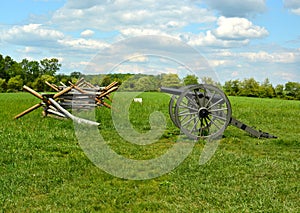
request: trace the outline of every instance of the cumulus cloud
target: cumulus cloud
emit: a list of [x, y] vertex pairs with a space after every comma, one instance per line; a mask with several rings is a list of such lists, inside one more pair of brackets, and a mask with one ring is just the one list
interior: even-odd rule
[[300, 1], [298, 0], [285, 0], [283, 1], [284, 3], [284, 7], [287, 8], [293, 13], [297, 15], [300, 15]]
[[218, 21], [218, 25], [219, 27], [215, 30], [213, 32], [215, 36], [221, 39], [228, 40], [243, 40], [253, 38], [260, 38], [268, 35], [268, 31], [264, 28], [257, 26], [256, 26], [250, 21], [244, 18], [232, 18], [220, 17]]
[[81, 38], [77, 39], [69, 38], [64, 38], [66, 39], [59, 40], [58, 43], [65, 47], [72, 49], [83, 51], [98, 50], [98, 51], [103, 49], [107, 47], [108, 45], [107, 43], [97, 40], [89, 39], [85, 39]]
[[82, 32], [81, 31], [81, 36], [84, 37], [89, 37], [93, 36], [95, 32], [91, 30], [86, 30]]
[[248, 44], [249, 44], [250, 40], [249, 39], [239, 40], [224, 40], [216, 37], [212, 31], [208, 30], [205, 34], [201, 33], [198, 35], [190, 35], [190, 37], [188, 43], [188, 44], [192, 46], [196, 46], [222, 48], [228, 48], [244, 46]]
[[217, 50], [219, 51], [213, 53], [215, 57], [219, 60], [238, 59], [241, 61], [243, 60], [244, 61], [254, 63], [269, 63], [273, 64], [276, 63], [289, 64], [293, 64], [300, 63], [300, 50], [290, 49], [282, 50], [284, 49], [277, 49], [273, 51], [266, 50], [266, 47], [265, 49], [260, 51], [254, 52], [250, 51], [240, 52], [234, 52], [229, 49], [221, 51]]
[[27, 24], [29, 25], [19, 26], [14, 26], [11, 28], [7, 30], [2, 31], [1, 36], [3, 41], [16, 44], [18, 45], [37, 46], [44, 45], [49, 47], [53, 44], [58, 40], [63, 38], [65, 36], [62, 32], [55, 30], [45, 28], [40, 24]]
[[[29, 53], [30, 51], [36, 49], [32, 47], [49, 48], [53, 50], [61, 48], [67, 48], [73, 50], [97, 50], [102, 49], [108, 46], [108, 44], [100, 40], [87, 39], [81, 38], [74, 38], [66, 36], [65, 34], [59, 31], [47, 28], [40, 24], [28, 24], [30, 25], [18, 26], [13, 26], [12, 28], [2, 31], [0, 35], [1, 35], [2, 41], [26, 47], [25, 50]], [[82, 34], [86, 36], [93, 34], [93, 31], [84, 31]]]
[[216, 20], [215, 16], [208, 10], [200, 7], [188, 0], [176, 1], [171, 1], [167, 3], [163, 0], [142, 0], [138, 1], [124, 0], [119, 0], [93, 1], [92, 0], [86, 1], [69, 0], [66, 5], [55, 12], [52, 18], [52, 22], [65, 29], [75, 30], [80, 29], [83, 25], [87, 28], [98, 29], [96, 30], [107, 31], [121, 30], [127, 28], [160, 29], [166, 31], [171, 31], [179, 29], [191, 23], [191, 19], [195, 23], [201, 23], [212, 22]]
[[145, 35], [160, 35], [167, 36], [167, 34], [161, 30], [159, 29], [150, 29], [134, 28], [127, 28], [125, 29], [121, 29], [120, 32], [124, 37], [130, 37], [128, 36], [132, 37]]
[[223, 15], [229, 17], [243, 17], [258, 13], [263, 13], [266, 9], [266, 0], [245, 0], [241, 1], [233, 0], [204, 0], [210, 7], [217, 10]]
[[289, 51], [283, 52], [279, 52], [269, 53], [265, 51], [260, 51], [258, 52], [250, 52], [240, 53], [240, 56], [243, 57], [252, 62], [257, 62], [276, 63], [284, 63], [288, 64], [289, 63], [293, 63], [300, 62], [300, 52]]
[[238, 47], [248, 45], [251, 39], [260, 38], [264, 37], [268, 35], [268, 31], [261, 27], [255, 25], [247, 19], [243, 18], [227, 18], [222, 16], [218, 19], [217, 23], [218, 27], [216, 29], [207, 31], [205, 34], [201, 33], [198, 35], [191, 35], [188, 43], [193, 46], [206, 46], [230, 48], [231, 47]]

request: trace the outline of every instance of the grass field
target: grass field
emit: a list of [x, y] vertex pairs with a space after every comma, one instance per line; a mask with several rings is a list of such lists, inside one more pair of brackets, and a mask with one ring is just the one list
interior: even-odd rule
[[[75, 135], [72, 121], [49, 118], [42, 118], [40, 109], [33, 112], [18, 120], [13, 120], [14, 116], [39, 101], [30, 94], [22, 93], [16, 94], [0, 94], [0, 210], [6, 212], [191, 212], [300, 212], [300, 102], [271, 99], [263, 99], [235, 97], [230, 97], [233, 111], [233, 116], [250, 125], [271, 133], [279, 137], [278, 139], [257, 139], [234, 127], [228, 127], [213, 158], [205, 165], [198, 165], [199, 158], [205, 142], [201, 141], [196, 144], [193, 151], [185, 161], [170, 173], [154, 179], [139, 181], [120, 179], [104, 172], [94, 165], [86, 156], [79, 145]], [[167, 122], [168, 126], [161, 139], [149, 149], [136, 145], [130, 145], [117, 136], [109, 115], [109, 110], [102, 108], [97, 113], [98, 119], [101, 123], [101, 134], [106, 138], [111, 140], [111, 145], [116, 151], [125, 156], [138, 159], [148, 159], [159, 155], [173, 145], [178, 131], [172, 124], [168, 118]], [[131, 121], [137, 130], [144, 132], [150, 129], [147, 116], [149, 111], [154, 110], [162, 111], [168, 117], [168, 96], [158, 93], [143, 93], [144, 102], [142, 106], [136, 102], [132, 107]]]

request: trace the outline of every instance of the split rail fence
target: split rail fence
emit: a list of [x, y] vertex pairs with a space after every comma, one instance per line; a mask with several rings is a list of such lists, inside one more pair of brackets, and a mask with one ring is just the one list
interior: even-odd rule
[[43, 107], [43, 116], [52, 115], [64, 118], [69, 118], [77, 122], [90, 124], [93, 125], [99, 125], [99, 123], [81, 118], [75, 116], [70, 113], [70, 109], [88, 109], [105, 106], [103, 107], [111, 108], [110, 102], [111, 104], [112, 100], [110, 97], [111, 93], [118, 89], [118, 82], [113, 82], [105, 87], [101, 87], [95, 86], [85, 80], [82, 78], [74, 84], [71, 82], [67, 82], [71, 85], [68, 86], [60, 82], [61, 86], [57, 86], [46, 81], [45, 83], [57, 93], [39, 93], [24, 84], [23, 89], [30, 93], [42, 101], [27, 109], [14, 117], [16, 120], [27, 114], [39, 108], [39, 107]]

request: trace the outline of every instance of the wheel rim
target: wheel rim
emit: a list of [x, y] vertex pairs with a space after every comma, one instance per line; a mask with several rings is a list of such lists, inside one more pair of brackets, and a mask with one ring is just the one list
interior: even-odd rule
[[172, 121], [176, 127], [180, 128], [178, 124], [177, 123], [175, 116], [175, 110], [177, 101], [179, 97], [178, 95], [173, 95], [170, 100], [169, 105], [169, 114]]
[[201, 138], [208, 138], [213, 139], [222, 136], [224, 131], [228, 125], [230, 121], [231, 115], [231, 108], [230, 103], [226, 95], [218, 88], [212, 85], [202, 84], [187, 87], [179, 97], [176, 102], [176, 106], [174, 110], [174, 115], [175, 121], [178, 126], [185, 135], [192, 139], [197, 140]]

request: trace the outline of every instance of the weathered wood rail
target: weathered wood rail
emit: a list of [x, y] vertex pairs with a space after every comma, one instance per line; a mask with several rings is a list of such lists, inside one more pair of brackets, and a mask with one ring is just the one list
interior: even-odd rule
[[30, 93], [36, 97], [41, 100], [41, 102], [27, 109], [14, 117], [16, 120], [42, 106], [44, 107], [43, 116], [53, 115], [65, 118], [69, 118], [77, 122], [81, 122], [93, 125], [99, 125], [99, 123], [79, 118], [73, 115], [68, 111], [73, 110], [93, 109], [92, 108], [105, 106], [106, 107], [111, 108], [111, 105], [106, 102], [111, 102], [110, 94], [118, 89], [118, 82], [113, 82], [105, 87], [98, 87], [91, 84], [83, 79], [81, 79], [75, 84], [69, 82], [70, 86], [66, 86], [64, 83], [62, 86], [57, 86], [48, 82], [44, 82], [55, 91], [58, 92], [54, 94], [44, 93], [40, 94], [24, 84], [23, 89]]

